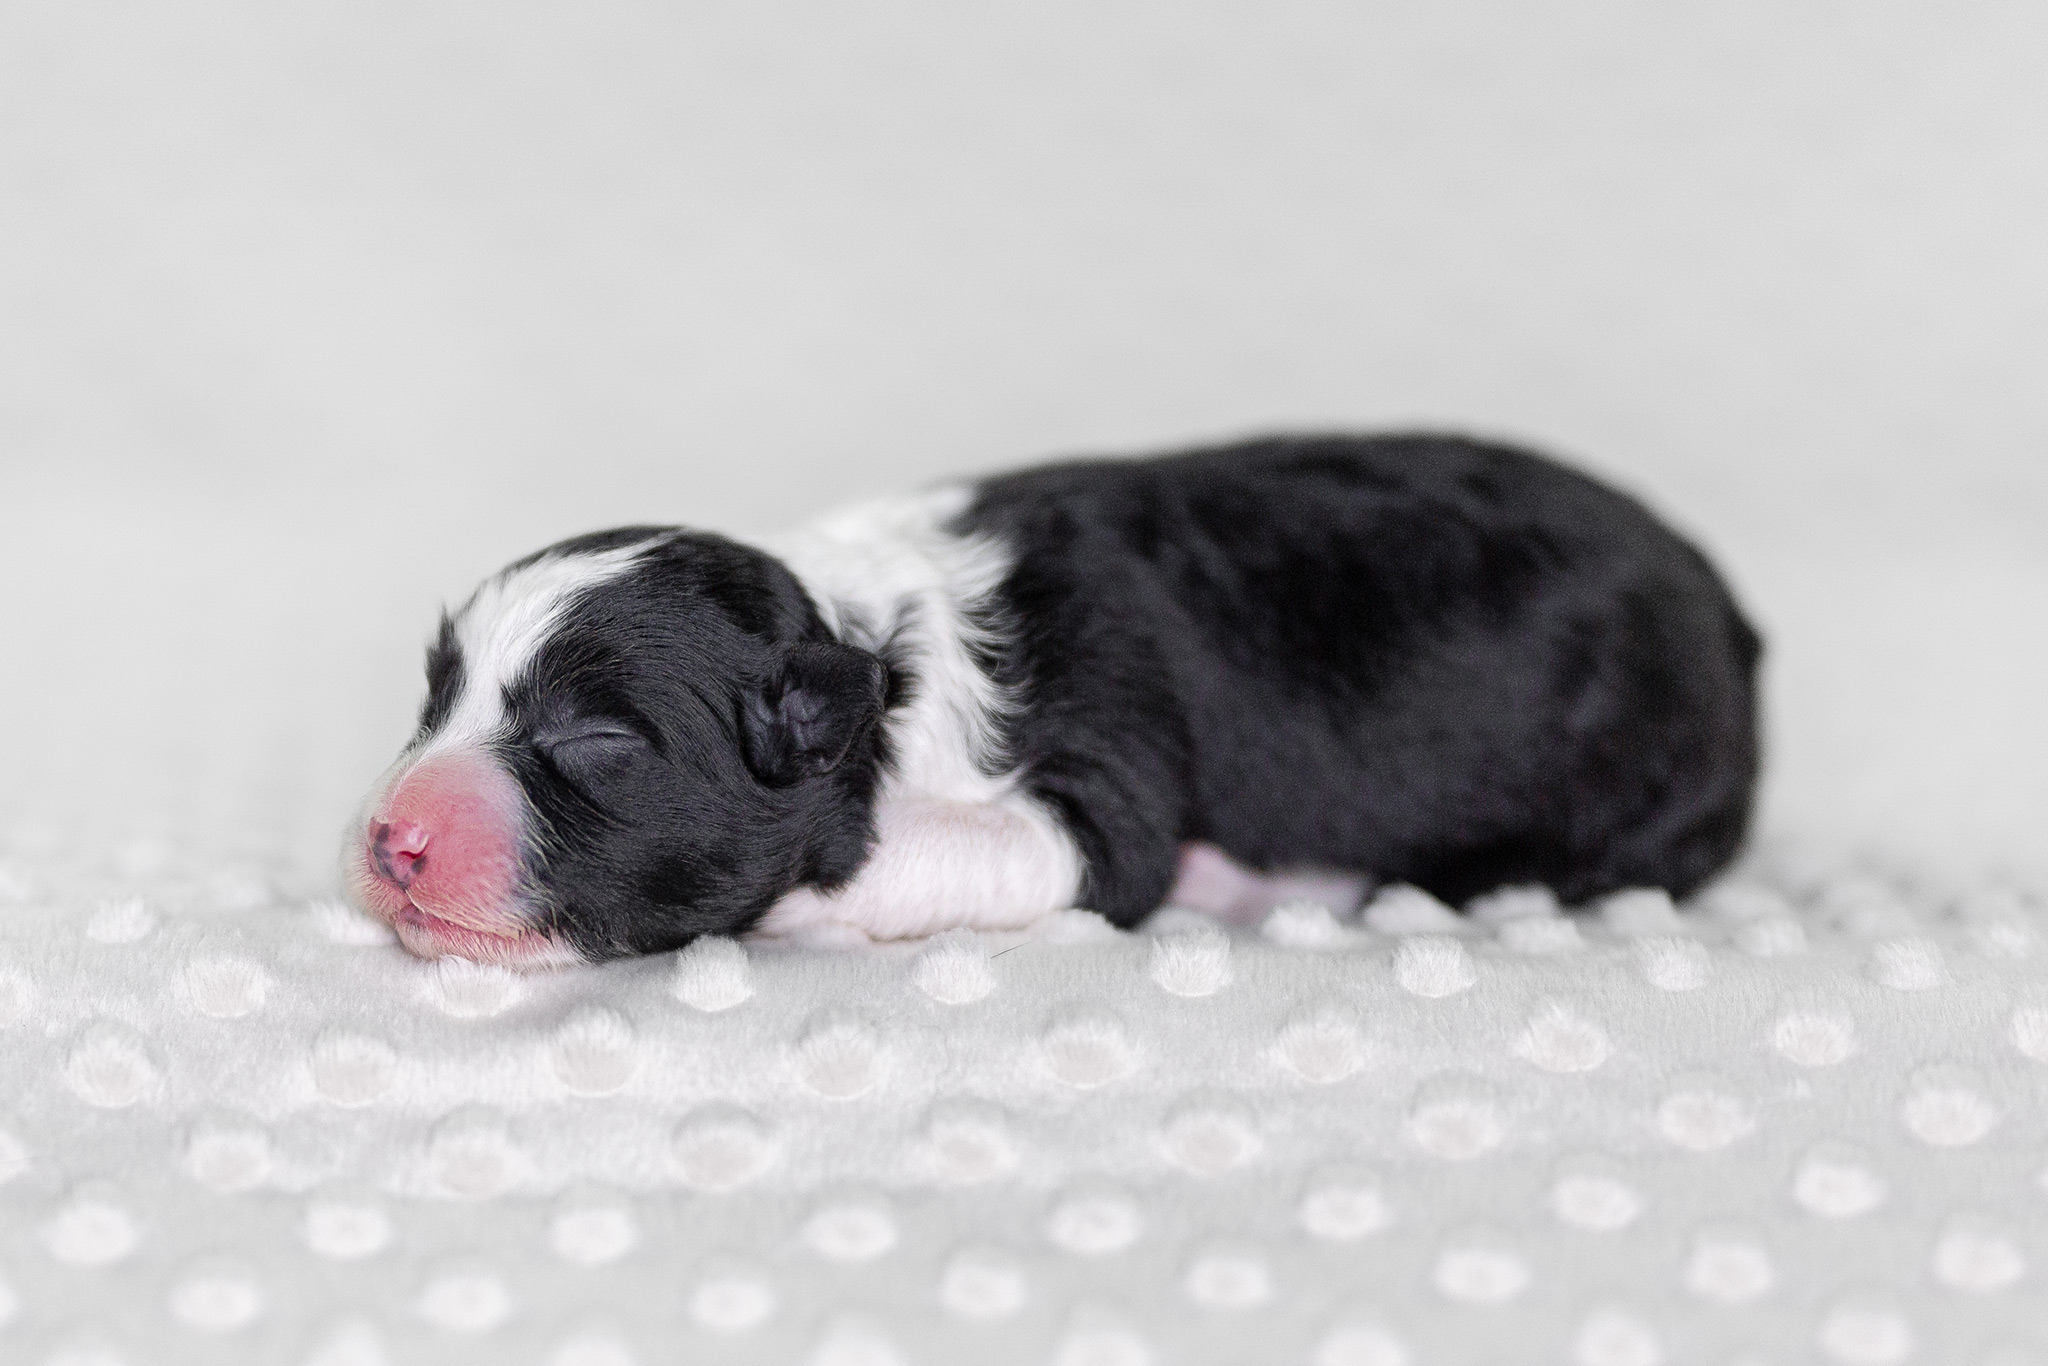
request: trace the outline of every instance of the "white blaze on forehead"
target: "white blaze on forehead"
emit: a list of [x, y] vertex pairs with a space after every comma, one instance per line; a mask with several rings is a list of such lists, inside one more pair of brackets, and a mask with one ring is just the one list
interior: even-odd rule
[[551, 553], [486, 580], [452, 619], [462, 667], [458, 696], [446, 718], [412, 759], [462, 745], [489, 740], [505, 730], [504, 690], [523, 673], [570, 603], [587, 590], [623, 575], [662, 536], [657, 534], [632, 544], [596, 552]]

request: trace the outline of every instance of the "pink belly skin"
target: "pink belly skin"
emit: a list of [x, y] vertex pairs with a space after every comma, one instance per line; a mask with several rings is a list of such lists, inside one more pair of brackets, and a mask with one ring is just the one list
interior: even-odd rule
[[1234, 861], [1217, 846], [1191, 842], [1181, 847], [1176, 879], [1166, 904], [1207, 913], [1229, 924], [1248, 927], [1260, 923], [1275, 907], [1288, 902], [1306, 901], [1324, 905], [1341, 918], [1356, 911], [1371, 886], [1371, 880], [1362, 875], [1307, 868], [1260, 873]]

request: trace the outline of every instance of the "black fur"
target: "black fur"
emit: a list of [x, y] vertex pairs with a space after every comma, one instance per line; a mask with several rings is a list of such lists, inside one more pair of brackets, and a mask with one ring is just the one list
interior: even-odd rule
[[767, 684], [746, 694], [742, 706], [743, 751], [752, 772], [768, 786], [779, 788], [826, 773], [840, 765], [850, 749], [880, 720], [887, 691], [887, 670], [878, 656], [837, 642], [803, 641], [789, 647]]
[[1546, 882], [1569, 904], [1632, 885], [1689, 892], [1726, 863], [1744, 836], [1758, 761], [1753, 674], [1760, 643], [1705, 558], [1629, 498], [1532, 454], [1453, 438], [1271, 439], [1165, 459], [1082, 463], [1027, 471], [985, 483], [960, 529], [999, 534], [1017, 553], [1003, 604], [1021, 631], [1001, 668], [1028, 701], [1011, 722], [1010, 748], [1030, 787], [1062, 815], [1088, 863], [1083, 903], [1126, 926], [1151, 911], [1168, 891], [1182, 841], [1207, 840], [1254, 868], [1310, 863], [1416, 884], [1456, 904], [1504, 884]]
[[524, 851], [536, 903], [551, 909], [548, 924], [593, 958], [662, 951], [707, 932], [732, 933], [752, 923], [777, 896], [798, 885], [838, 886], [866, 856], [883, 750], [875, 721], [884, 685], [880, 660], [834, 642], [796, 580], [772, 557], [709, 534], [639, 528], [637, 538], [659, 541], [628, 573], [577, 599], [507, 696], [514, 729], [500, 750], [537, 816], [532, 847]]
[[[978, 607], [998, 643], [981, 663], [1020, 697], [1000, 757], [1065, 823], [1087, 864], [1083, 903], [1126, 926], [1155, 908], [1170, 888], [1181, 843], [1208, 840], [1250, 866], [1319, 865], [1417, 884], [1456, 904], [1506, 883], [1547, 882], [1569, 903], [1633, 885], [1689, 892], [1726, 862], [1743, 837], [1757, 766], [1754, 672], [1760, 645], [1707, 561], [1631, 499], [1543, 459], [1510, 449], [1433, 436], [1266, 440], [1163, 459], [1102, 461], [1037, 469], [984, 482], [955, 530], [996, 535], [1015, 556], [997, 600]], [[872, 654], [835, 640], [797, 579], [773, 557], [713, 535], [640, 526], [567, 541], [545, 553], [574, 554], [649, 543], [631, 570], [578, 597], [505, 697], [513, 725], [499, 751], [536, 813], [526, 862], [532, 900], [567, 939], [592, 958], [665, 950], [706, 932], [742, 932], [792, 888], [842, 886], [868, 856], [876, 791], [889, 759], [886, 716], [921, 685], [892, 644]], [[444, 720], [465, 679], [457, 637], [445, 622], [430, 656], [423, 731]]]

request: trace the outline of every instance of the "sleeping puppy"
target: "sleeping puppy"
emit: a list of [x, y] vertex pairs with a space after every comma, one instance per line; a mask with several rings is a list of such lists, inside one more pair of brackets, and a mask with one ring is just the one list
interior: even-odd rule
[[439, 626], [418, 733], [369, 796], [344, 852], [352, 896], [416, 953], [534, 966], [671, 950], [704, 933], [914, 937], [953, 927], [1011, 930], [1076, 905], [1128, 927], [1165, 902], [1240, 915], [1303, 887], [1354, 904], [1371, 883], [1408, 882], [1456, 905], [1502, 885], [1545, 883], [1568, 905], [1632, 886], [1688, 893], [1726, 864], [1744, 835], [1757, 768], [1755, 673], [1760, 644], [1707, 560], [1633, 500], [1535, 455], [1459, 438], [1277, 438], [1161, 458], [1064, 464], [854, 507], [756, 546], [680, 527], [630, 527], [566, 540], [496, 574]]

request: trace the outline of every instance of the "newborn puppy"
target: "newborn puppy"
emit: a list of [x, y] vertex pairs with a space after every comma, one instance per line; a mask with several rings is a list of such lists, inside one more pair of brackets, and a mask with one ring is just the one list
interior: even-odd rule
[[1760, 644], [1707, 560], [1633, 500], [1535, 455], [1450, 437], [1268, 439], [1163, 458], [1063, 464], [855, 507], [758, 546], [681, 528], [632, 527], [573, 538], [509, 566], [440, 623], [418, 733], [369, 796], [344, 853], [352, 896], [416, 952], [532, 966], [669, 950], [705, 933], [923, 935], [950, 927], [1009, 930], [1077, 904], [1128, 927], [1167, 900], [1228, 913], [1302, 885], [1354, 900], [1371, 882], [1409, 882], [1455, 904], [1505, 884], [1546, 883], [1568, 904], [1632, 886], [1688, 893], [1724, 865], [1743, 838], [1757, 766], [1754, 674]]

